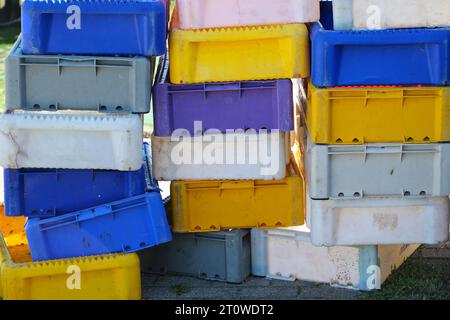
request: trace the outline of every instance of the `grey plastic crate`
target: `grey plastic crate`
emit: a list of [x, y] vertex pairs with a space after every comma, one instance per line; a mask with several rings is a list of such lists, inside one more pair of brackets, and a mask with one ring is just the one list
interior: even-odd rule
[[141, 268], [142, 272], [146, 273], [161, 274], [173, 274], [193, 276], [208, 280], [223, 281], [231, 283], [241, 283], [250, 275], [251, 269], [251, 255], [250, 230], [236, 229], [231, 231], [207, 233], [173, 234], [173, 241], [150, 249], [146, 250], [140, 252]]
[[351, 199], [376, 196], [423, 197], [438, 196], [448, 196], [450, 192], [450, 143], [434, 144], [370, 144], [358, 146], [348, 145], [317, 145], [308, 140], [306, 160], [306, 167], [309, 184], [309, 191], [312, 199]]
[[66, 110], [88, 110], [104, 112], [117, 112], [146, 113], [150, 112], [151, 93], [154, 65], [154, 58], [150, 59], [143, 57], [72, 56], [64, 55], [23, 55], [19, 38], [5, 62], [6, 72], [6, 109], [45, 110], [49, 111]]

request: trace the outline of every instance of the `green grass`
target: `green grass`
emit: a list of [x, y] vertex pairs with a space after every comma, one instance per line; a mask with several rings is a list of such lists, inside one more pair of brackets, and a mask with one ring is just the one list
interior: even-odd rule
[[363, 298], [374, 300], [446, 300], [450, 299], [450, 259], [422, 259], [408, 259], [403, 266], [393, 273], [383, 286], [382, 290], [376, 291], [366, 294]]
[[4, 60], [9, 52], [12, 46], [16, 40], [20, 32], [20, 24], [9, 27], [1, 27], [0, 30], [0, 89], [0, 111], [4, 109], [5, 97], [5, 79]]

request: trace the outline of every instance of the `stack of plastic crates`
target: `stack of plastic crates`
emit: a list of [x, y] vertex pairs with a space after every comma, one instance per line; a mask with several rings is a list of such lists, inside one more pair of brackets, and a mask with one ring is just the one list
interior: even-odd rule
[[[312, 25], [311, 31], [312, 55], [312, 76], [310, 80], [296, 82], [296, 133], [293, 140], [304, 157], [307, 189], [306, 219], [310, 234], [292, 230], [261, 232], [255, 232], [254, 239], [271, 235], [283, 240], [265, 242], [253, 251], [255, 273], [268, 274], [274, 277], [301, 279], [308, 268], [306, 261], [315, 262], [316, 268], [310, 268], [310, 278], [316, 281], [325, 280], [332, 273], [331, 283], [366, 290], [378, 288], [394, 266], [398, 267], [421, 244], [434, 244], [447, 241], [449, 232], [450, 158], [450, 139], [449, 42], [450, 30], [447, 19], [443, 21], [444, 27], [429, 21], [435, 21], [433, 13], [449, 12], [448, 1], [412, 1], [403, 9], [404, 1], [343, 1], [323, 2], [321, 21]], [[404, 22], [403, 10], [423, 13], [427, 18], [421, 22], [409, 19], [420, 18], [410, 13]], [[286, 237], [291, 237], [290, 245], [286, 244]], [[312, 248], [306, 241], [310, 241], [317, 248]], [[267, 257], [275, 257], [267, 263]], [[368, 23], [361, 25], [362, 19]]]
[[148, 250], [143, 258], [143, 271], [191, 274], [208, 279], [241, 283], [251, 272], [250, 245], [250, 228], [287, 227], [304, 224], [304, 204], [303, 179], [292, 158], [289, 146], [289, 136], [293, 128], [292, 78], [310, 77], [309, 40], [306, 23], [319, 20], [319, 1], [301, 0], [228, 1], [214, 0], [178, 0], [173, 14], [169, 39], [169, 54], [159, 67], [154, 93], [154, 116], [155, 128], [152, 140], [153, 174], [156, 180], [171, 181], [171, 209], [169, 214], [174, 240], [171, 244]]
[[138, 299], [141, 295], [139, 258], [134, 252], [170, 241], [171, 235], [161, 196], [157, 187], [148, 179], [150, 150], [143, 143], [143, 114], [149, 112], [155, 56], [166, 54], [168, 3], [163, 0], [143, 1], [50, 1], [24, 0], [22, 11], [22, 34], [6, 60], [6, 113], [0, 117], [0, 166], [4, 167], [5, 208], [0, 217], [0, 224], [3, 237], [0, 241], [0, 295], [5, 299]]

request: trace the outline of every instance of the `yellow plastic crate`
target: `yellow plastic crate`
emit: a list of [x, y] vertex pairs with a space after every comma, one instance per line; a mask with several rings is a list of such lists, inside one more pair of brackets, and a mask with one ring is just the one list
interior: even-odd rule
[[450, 87], [375, 87], [335, 88], [319, 89], [308, 83], [308, 100], [306, 111], [307, 125], [312, 141], [317, 144], [352, 144], [400, 142], [405, 143], [419, 143], [446, 142], [450, 141]]
[[172, 226], [174, 232], [206, 232], [240, 228], [269, 228], [294, 226], [304, 224], [304, 183], [297, 168], [294, 172], [291, 168], [289, 177], [282, 180], [264, 181], [174, 181], [171, 185], [172, 211], [170, 218]]
[[170, 68], [170, 76], [171, 82], [176, 84], [254, 80], [309, 77], [310, 69], [309, 37], [306, 25], [302, 24], [271, 25], [263, 26], [191, 30], [181, 30], [176, 27], [177, 23], [175, 22], [171, 32], [169, 42], [171, 63]]
[[141, 288], [139, 259], [136, 254], [119, 254], [69, 259], [38, 262], [32, 262], [24, 230], [25, 219], [21, 217], [10, 218], [3, 215], [3, 208], [0, 208], [0, 297], [6, 300], [54, 300], [93, 299], [97, 300], [104, 299], [136, 300], [141, 298]]

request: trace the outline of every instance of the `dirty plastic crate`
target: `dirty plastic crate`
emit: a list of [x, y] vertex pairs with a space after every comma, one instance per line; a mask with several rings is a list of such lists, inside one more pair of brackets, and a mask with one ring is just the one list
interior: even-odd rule
[[146, 113], [150, 111], [151, 94], [149, 89], [152, 84], [152, 76], [154, 65], [154, 60], [143, 57], [74, 56], [44, 55], [24, 55], [21, 48], [22, 42], [18, 40], [7, 58], [5, 63], [6, 75], [6, 109], [45, 110], [51, 111], [64, 110], [88, 110], [104, 112], [117, 112]]
[[342, 145], [331, 146], [327, 145], [316, 145], [308, 141], [306, 159], [306, 166], [311, 198], [318, 200], [327, 199], [359, 199], [364, 197], [385, 196], [414, 197], [450, 196], [450, 143], [440, 144], [424, 144], [420, 145], [390, 144]]
[[128, 253], [133, 252], [171, 241], [171, 235], [160, 192], [151, 192], [144, 195], [133, 197], [80, 211], [46, 219], [28, 218], [25, 228], [33, 261], [49, 260], [85, 256], [123, 252]]
[[172, 242], [140, 252], [141, 268], [143, 273], [162, 274], [169, 274], [193, 276], [203, 279], [217, 281], [223, 281], [231, 283], [241, 283], [251, 274], [251, 253], [250, 234], [249, 230], [243, 230], [240, 229], [220, 232], [202, 233], [174, 234]]
[[419, 245], [398, 245], [360, 246], [316, 247], [311, 244], [311, 235], [309, 230], [305, 226], [280, 229], [271, 229], [267, 230], [257, 229], [252, 229], [252, 275], [280, 280], [293, 281], [298, 280], [312, 282], [326, 283], [332, 286], [365, 291], [371, 291], [379, 288], [391, 274], [393, 270], [399, 268], [407, 258], [415, 252]]
[[191, 232], [203, 232], [242, 228], [249, 228], [256, 227], [260, 228], [281, 227], [304, 224], [304, 200], [303, 181], [297, 172], [282, 180], [268, 181], [262, 180], [248, 181], [174, 181], [171, 185], [172, 211], [170, 218], [173, 231], [178, 233]]
[[62, 0], [56, 1], [24, 0], [22, 7], [22, 21], [23, 49], [25, 54], [77, 54], [100, 55], [129, 55], [156, 56], [164, 54], [166, 50], [167, 18], [168, 7], [169, 3], [165, 0], [135, 0], [131, 1], [113, 0], [106, 1], [96, 0]]
[[[265, 81], [255, 81], [211, 83], [184, 85], [173, 85], [168, 78], [168, 67], [161, 66], [159, 73], [159, 82], [154, 89], [154, 105], [153, 112], [154, 116], [155, 136], [170, 136], [176, 129], [187, 129], [191, 135], [202, 134], [208, 129], [215, 128], [223, 133], [231, 129], [266, 129], [271, 130], [275, 129], [284, 132], [293, 130], [292, 105], [292, 84], [289, 79]], [[201, 121], [202, 130], [195, 132], [195, 121]]]
[[144, 167], [139, 170], [135, 171], [89, 170], [43, 169], [5, 169], [5, 188], [6, 192], [5, 215], [10, 216], [49, 217], [69, 213], [87, 208], [143, 194], [146, 190]]
[[170, 79], [172, 83], [177, 84], [255, 80], [285, 79], [309, 77], [310, 72], [308, 28], [303, 24], [274, 25], [209, 29], [190, 31], [180, 29], [174, 21], [169, 40], [170, 60]]
[[179, 25], [181, 29], [199, 29], [238, 26], [261, 25], [279, 24], [302, 23], [314, 22], [319, 20], [320, 16], [319, 0], [238, 0], [234, 1], [212, 0], [177, 0], [176, 7], [180, 23]]
[[382, 197], [354, 200], [317, 200], [307, 199], [306, 214], [308, 224], [311, 230], [312, 243], [317, 246], [400, 244], [438, 244], [448, 241], [449, 233], [449, 197], [444, 197], [411, 199], [396, 197]]
[[0, 156], [0, 166], [11, 169], [28, 168], [85, 169], [96, 169], [130, 171], [139, 170], [142, 165], [142, 146], [143, 128], [142, 121], [139, 115], [110, 115], [94, 113], [81, 113], [63, 112], [55, 113], [14, 111], [16, 112], [0, 115]]
[[286, 177], [286, 166], [289, 162], [289, 144], [288, 133], [277, 133], [262, 134], [252, 133], [213, 134], [191, 137], [160, 137], [152, 136], [153, 177], [157, 180], [163, 181], [184, 180], [254, 180], [258, 179], [265, 180], [278, 180]]
[[[0, 209], [0, 298], [7, 300], [117, 300], [141, 300], [141, 280], [139, 260], [137, 254], [118, 254], [39, 262], [31, 262], [31, 257], [24, 229], [25, 218], [21, 217], [8, 218], [3, 215], [3, 208]], [[80, 282], [75, 278], [79, 275]]]
[[316, 87], [388, 85], [431, 85], [444, 86], [449, 84], [450, 76], [450, 64], [448, 60], [450, 53], [450, 28], [422, 29], [401, 29], [354, 31], [336, 31], [324, 29], [320, 23], [315, 23], [312, 28], [311, 36], [312, 44], [312, 82]]
[[381, 29], [404, 28], [435, 27], [450, 26], [450, 1], [446, 0], [342, 0], [333, 0], [333, 7], [334, 29], [339, 30], [364, 29]]
[[389, 88], [333, 88], [321, 89], [309, 84], [308, 89], [308, 103], [306, 109], [307, 125], [313, 142], [320, 144], [356, 144], [390, 142], [415, 143], [446, 142], [450, 141], [450, 87], [411, 87]]

